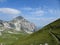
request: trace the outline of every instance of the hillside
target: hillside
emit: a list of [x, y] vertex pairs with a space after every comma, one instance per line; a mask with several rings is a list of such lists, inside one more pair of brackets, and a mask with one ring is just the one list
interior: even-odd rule
[[11, 45], [60, 45], [60, 19], [57, 20], [45, 26], [37, 32], [36, 32], [32, 34], [27, 37], [20, 40], [21, 39], [18, 40], [14, 43]]

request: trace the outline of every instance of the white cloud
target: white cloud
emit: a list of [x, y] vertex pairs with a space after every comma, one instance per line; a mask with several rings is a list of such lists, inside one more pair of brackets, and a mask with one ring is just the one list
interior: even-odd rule
[[51, 9], [47, 10], [49, 11], [49, 13], [53, 14], [54, 12], [55, 11]]
[[50, 14], [52, 17], [52, 15], [56, 16], [60, 16], [60, 10], [58, 9], [49, 9], [51, 8], [42, 9], [41, 7], [39, 8], [32, 8], [31, 14], [33, 15], [40, 16], [44, 16]]
[[44, 10], [37, 10], [30, 13], [33, 15], [42, 16], [46, 13], [45, 12]]
[[29, 14], [32, 15], [38, 16], [42, 16], [47, 12], [41, 8], [42, 7], [37, 8], [25, 7], [20, 9], [22, 9], [22, 10], [26, 12], [27, 10]]
[[48, 11], [51, 15], [52, 14], [56, 16], [59, 16], [60, 14], [60, 10], [58, 9], [48, 9]]
[[[44, 6], [45, 7], [31, 8], [31, 7], [24, 7], [24, 8], [21, 8], [24, 11], [26, 12], [26, 15], [27, 15], [27, 13], [34, 16], [45, 16], [45, 15], [48, 16], [49, 13], [49, 16], [60, 16], [60, 10], [59, 9], [48, 8], [47, 6]], [[27, 12], [26, 11], [27, 11]]]
[[9, 14], [16, 15], [21, 14], [21, 11], [15, 9], [9, 8], [0, 8], [0, 13]]

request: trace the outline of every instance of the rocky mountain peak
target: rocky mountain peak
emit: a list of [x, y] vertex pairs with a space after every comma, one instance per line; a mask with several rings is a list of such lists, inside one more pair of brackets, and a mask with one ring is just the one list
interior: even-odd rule
[[36, 27], [33, 23], [31, 23], [25, 19], [21, 16], [19, 16], [13, 19], [14, 20], [9, 21], [5, 22], [7, 21], [4, 22], [0, 21], [0, 23], [4, 25], [5, 26], [2, 26], [4, 31], [5, 30], [7, 29], [8, 30], [12, 29], [14, 33], [15, 32], [20, 32], [25, 33], [23, 32], [30, 34], [34, 32]]
[[17, 16], [19, 17], [14, 18], [18, 20], [24, 19], [22, 16]]

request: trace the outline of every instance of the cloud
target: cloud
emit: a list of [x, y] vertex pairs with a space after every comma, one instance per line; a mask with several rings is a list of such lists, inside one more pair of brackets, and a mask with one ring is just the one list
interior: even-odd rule
[[[30, 17], [29, 18], [27, 17], [26, 19], [36, 20], [40, 21], [53, 21], [59, 18], [53, 17], [48, 17], [50, 18], [46, 17], [32, 17], [34, 18]], [[47, 22], [47, 23], [48, 23], [49, 22]]]
[[41, 8], [42, 7], [37, 8], [25, 7], [23, 8], [19, 8], [24, 11], [26, 11], [24, 12], [31, 14], [29, 15], [41, 16], [42, 16], [47, 12]]
[[6, 8], [0, 8], [0, 13], [9, 14], [16, 15], [21, 14], [21, 11], [17, 10], [18, 9]]
[[52, 8], [45, 5], [38, 7], [33, 8], [35, 7], [24, 7], [22, 8], [23, 12], [23, 15], [26, 15], [30, 17], [30, 16], [33, 17], [49, 17], [47, 18], [52, 17], [60, 17], [60, 10], [57, 8]]
[[44, 10], [37, 10], [30, 13], [33, 15], [39, 16], [43, 16], [45, 13], [45, 11]]

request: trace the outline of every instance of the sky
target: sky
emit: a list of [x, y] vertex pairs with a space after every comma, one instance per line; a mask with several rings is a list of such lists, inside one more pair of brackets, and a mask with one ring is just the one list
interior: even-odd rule
[[23, 17], [29, 21], [33, 23], [38, 27], [41, 27], [46, 25], [59, 18], [60, 18], [60, 0], [0, 0], [0, 19], [2, 20], [9, 21], [18, 16], [22, 16]]

